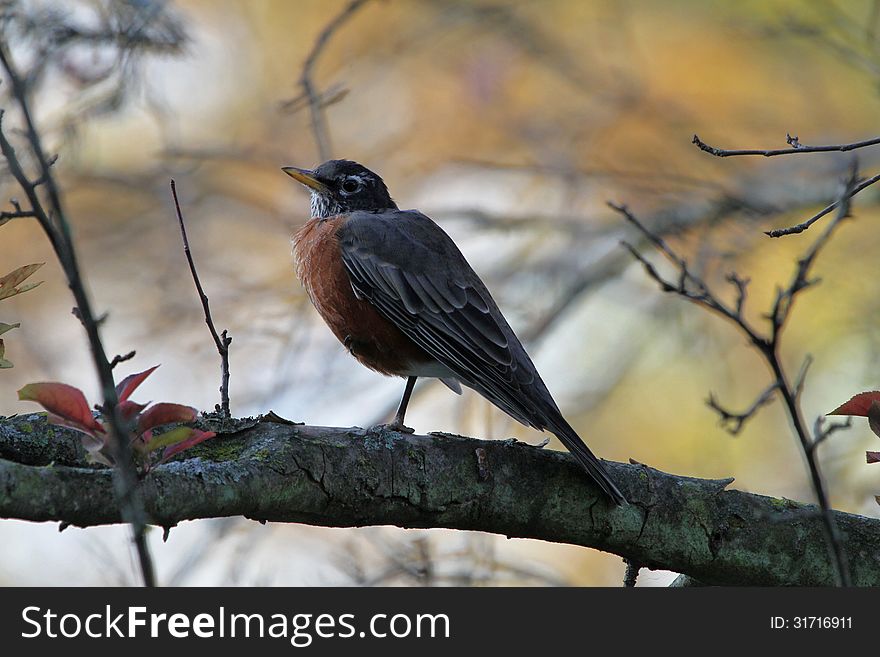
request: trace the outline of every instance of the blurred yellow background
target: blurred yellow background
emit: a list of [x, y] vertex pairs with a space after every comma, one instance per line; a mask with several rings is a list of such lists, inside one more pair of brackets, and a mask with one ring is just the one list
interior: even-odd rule
[[[335, 32], [316, 62], [314, 81], [330, 102], [324, 110], [333, 156], [357, 160], [382, 175], [401, 208], [420, 208], [452, 234], [526, 344], [562, 410], [598, 455], [698, 477], [736, 477], [735, 488], [813, 501], [803, 460], [780, 405], [766, 407], [737, 438], [726, 434], [704, 402], [710, 390], [733, 409], [745, 409], [771, 380], [763, 364], [732, 326], [657, 289], [618, 243], [638, 238], [605, 203], [624, 202], [648, 224], [662, 230], [719, 291], [732, 298], [723, 276], [732, 269], [752, 279], [747, 311], [757, 325], [818, 230], [774, 241], [761, 232], [801, 221], [835, 199], [852, 156], [838, 153], [765, 159], [713, 159], [690, 144], [693, 133], [721, 148], [784, 147], [787, 131], [809, 144], [858, 141], [880, 133], [880, 53], [875, 2], [533, 1], [371, 0]], [[177, 180], [193, 251], [218, 327], [231, 331], [232, 413], [242, 416], [269, 411], [310, 424], [367, 426], [390, 418], [404, 385], [361, 368], [322, 325], [292, 273], [289, 238], [308, 215], [308, 196], [279, 170], [284, 165], [310, 167], [320, 162], [307, 108], [299, 101], [302, 65], [322, 29], [349, 3], [342, 0], [43, 2], [12, 3], [23, 13], [55, 12], [86, 26], [121, 9], [168, 21], [187, 34], [181, 52], [143, 53], [117, 75], [94, 79], [114, 54], [106, 48], [73, 48], [47, 70], [33, 101], [59, 176], [95, 307], [109, 314], [103, 335], [109, 354], [138, 350], [122, 374], [162, 363], [137, 398], [181, 402], [209, 410], [218, 402], [219, 368], [182, 251], [167, 183]], [[224, 520], [192, 522], [150, 538], [161, 584], [442, 584], [446, 583], [620, 585], [625, 567], [619, 558], [585, 549], [471, 533], [373, 528], [338, 530]], [[803, 397], [808, 422], [862, 390], [877, 388], [878, 327], [876, 192], [857, 196], [854, 215], [823, 253], [815, 271], [824, 282], [801, 297], [782, 345], [792, 375], [809, 352], [814, 358]], [[0, 414], [34, 412], [14, 391], [33, 380], [59, 380], [82, 387], [93, 400], [98, 391], [83, 332], [70, 311], [73, 303], [45, 239], [31, 219], [0, 226], [0, 273], [43, 260], [42, 287], [0, 303], [0, 321], [23, 324], [3, 337], [14, 368], [0, 372]], [[57, 526], [1, 521], [0, 584], [107, 584], [136, 582], [123, 528], [57, 531]], [[420, 433], [440, 430], [487, 438], [541, 439], [468, 391], [460, 398], [433, 382], [420, 387], [406, 420]], [[835, 507], [877, 517], [880, 468], [866, 465], [863, 451], [879, 447], [863, 421], [822, 447], [822, 461]], [[862, 172], [876, 174], [879, 158], [870, 150], [858, 152]], [[639, 585], [665, 585], [672, 574], [643, 572]], [[23, 36], [11, 49], [22, 62], [33, 56]], [[4, 175], [2, 199], [13, 192]]]

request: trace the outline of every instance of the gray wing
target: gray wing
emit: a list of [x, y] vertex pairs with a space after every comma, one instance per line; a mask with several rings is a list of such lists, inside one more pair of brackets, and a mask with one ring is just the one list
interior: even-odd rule
[[354, 212], [337, 232], [343, 260], [356, 295], [366, 300], [432, 357], [448, 368], [465, 384], [475, 389], [517, 420], [539, 429], [547, 428], [547, 412], [558, 414], [556, 407], [528, 356], [482, 282], [448, 235], [428, 217], [415, 211], [386, 211], [380, 213]]

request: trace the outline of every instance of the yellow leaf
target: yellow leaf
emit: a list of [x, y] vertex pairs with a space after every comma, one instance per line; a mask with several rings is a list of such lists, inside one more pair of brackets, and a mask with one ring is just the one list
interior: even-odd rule
[[35, 263], [20, 267], [4, 276], [0, 277], [0, 300], [11, 297], [34, 288], [43, 282], [29, 283], [18, 288], [18, 286], [46, 263]]

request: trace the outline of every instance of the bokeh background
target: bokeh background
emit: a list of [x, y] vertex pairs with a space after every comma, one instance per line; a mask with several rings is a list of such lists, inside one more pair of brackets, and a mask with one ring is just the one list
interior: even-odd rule
[[[328, 39], [312, 70], [332, 155], [357, 160], [383, 175], [400, 207], [424, 210], [453, 235], [522, 337], [563, 411], [599, 455], [699, 477], [735, 477], [738, 488], [801, 500], [813, 499], [803, 460], [780, 405], [770, 404], [734, 439], [704, 402], [710, 390], [732, 409], [745, 409], [770, 381], [765, 367], [736, 331], [714, 316], [658, 291], [619, 243], [639, 239], [605, 203], [623, 202], [688, 256], [694, 267], [728, 296], [723, 275], [734, 269], [751, 280], [747, 313], [757, 324], [817, 231], [772, 241], [762, 231], [799, 222], [836, 198], [852, 154], [717, 160], [691, 145], [692, 133], [719, 147], [784, 147], [787, 131], [809, 144], [857, 141], [880, 132], [880, 46], [877, 2], [556, 0], [368, 0]], [[0, 2], [0, 26], [20, 67], [35, 69], [37, 119], [52, 152], [95, 307], [108, 314], [103, 333], [109, 354], [138, 352], [117, 370], [123, 374], [161, 363], [138, 398], [181, 402], [210, 410], [218, 402], [219, 366], [185, 262], [169, 195], [169, 178], [177, 179], [195, 258], [218, 325], [232, 333], [232, 408], [239, 417], [268, 411], [311, 424], [367, 426], [390, 418], [404, 386], [357, 366], [323, 326], [292, 273], [289, 239], [308, 214], [308, 196], [278, 169], [283, 165], [313, 166], [321, 159], [300, 82], [304, 63], [322, 30], [349, 5], [348, 0], [68, 0], [56, 2]], [[333, 529], [258, 523], [234, 518], [187, 523], [149, 538], [162, 584], [535, 584], [620, 585], [625, 567], [619, 558], [587, 549], [466, 532], [385, 528]], [[803, 397], [809, 422], [858, 392], [877, 387], [880, 299], [877, 288], [877, 195], [869, 189], [857, 198], [854, 215], [823, 253], [815, 270], [824, 282], [801, 297], [784, 337], [783, 356], [794, 373], [808, 352], [814, 357]], [[79, 386], [95, 399], [97, 387], [82, 329], [70, 312], [73, 302], [43, 235], [31, 219], [0, 226], [0, 273], [45, 260], [39, 288], [0, 303], [0, 320], [23, 325], [3, 337], [14, 368], [0, 371], [0, 415], [35, 411], [35, 405], [17, 401], [16, 389], [35, 380], [59, 380]], [[124, 528], [82, 529], [0, 520], [0, 584], [124, 584], [138, 581]], [[407, 418], [419, 433], [440, 430], [488, 438], [541, 441], [470, 391], [457, 398], [438, 383], [421, 383]], [[835, 435], [820, 452], [835, 507], [879, 517], [880, 471], [865, 464], [864, 450], [878, 448], [864, 421]], [[638, 585], [664, 585], [673, 574], [643, 571]], [[871, 150], [858, 152], [863, 172], [873, 174], [880, 164]], [[7, 172], [2, 171], [0, 199], [13, 193]]]

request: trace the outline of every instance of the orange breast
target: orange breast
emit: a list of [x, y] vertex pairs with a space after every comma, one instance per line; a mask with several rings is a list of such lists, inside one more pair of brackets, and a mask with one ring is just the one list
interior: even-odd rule
[[334, 334], [363, 365], [386, 375], [406, 376], [413, 364], [431, 362], [431, 358], [390, 322], [380, 315], [369, 302], [357, 299], [353, 291], [349, 277], [342, 260], [336, 232], [345, 218], [340, 216], [327, 219], [311, 219], [293, 237], [296, 273], [314, 306]]

